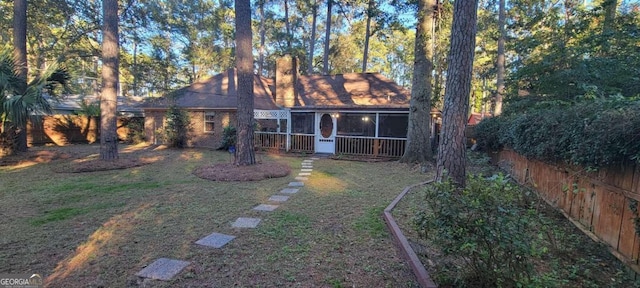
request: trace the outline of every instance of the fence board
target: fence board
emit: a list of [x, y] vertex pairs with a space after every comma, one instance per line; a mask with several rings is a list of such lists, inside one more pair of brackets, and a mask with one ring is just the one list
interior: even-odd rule
[[[635, 230], [634, 220], [637, 215], [635, 215], [630, 208], [631, 201], [626, 200], [623, 206], [622, 221], [620, 231], [620, 237], [618, 246], [618, 250], [624, 255], [632, 255], [632, 261], [637, 262], [639, 256], [634, 251], [640, 243], [638, 244], [639, 238]], [[636, 208], [640, 208], [640, 205], [636, 204]]]
[[598, 210], [598, 218], [594, 218], [594, 232], [605, 242], [615, 249], [617, 249], [619, 237], [620, 237], [620, 228], [622, 221], [622, 213], [625, 200], [624, 196], [604, 188], [598, 188], [597, 197], [599, 197], [595, 206], [596, 210]]
[[634, 177], [633, 177], [631, 193], [637, 195], [635, 196], [640, 196], [640, 165], [635, 165], [636, 169], [634, 171]]

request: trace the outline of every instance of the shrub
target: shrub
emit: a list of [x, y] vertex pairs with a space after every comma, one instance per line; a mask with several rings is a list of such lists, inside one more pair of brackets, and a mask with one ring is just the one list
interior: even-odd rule
[[229, 125], [223, 128], [223, 136], [221, 145], [219, 149], [222, 150], [228, 150], [230, 146], [235, 146], [237, 141], [236, 140], [236, 128], [233, 126]]
[[479, 176], [470, 176], [467, 182], [467, 187], [461, 190], [456, 188], [450, 180], [433, 184], [426, 189], [425, 209], [416, 215], [415, 221], [418, 232], [430, 243], [436, 246], [447, 256], [456, 260], [439, 268], [435, 276], [440, 285], [467, 286], [470, 282], [479, 287], [514, 287], [530, 282], [533, 267], [529, 259], [534, 250], [526, 231], [531, 213], [520, 206], [522, 200], [517, 186], [511, 184], [501, 175], [486, 179]]
[[187, 146], [188, 136], [191, 126], [189, 117], [186, 111], [180, 109], [176, 106], [170, 106], [165, 115], [166, 119], [166, 124], [162, 132], [162, 136], [164, 137], [164, 141], [171, 147], [179, 148], [183, 148]]
[[144, 118], [131, 118], [127, 120], [125, 125], [127, 128], [127, 137], [126, 142], [132, 144], [137, 144], [145, 142], [146, 138], [144, 128]]
[[507, 110], [503, 116], [486, 119], [479, 123], [475, 129], [475, 136], [481, 149], [497, 151], [503, 147], [510, 148], [524, 156], [550, 162], [563, 161], [589, 168], [603, 167], [632, 160], [640, 163], [640, 100], [616, 99], [584, 101], [569, 106], [564, 102], [547, 102], [533, 105], [517, 114]]

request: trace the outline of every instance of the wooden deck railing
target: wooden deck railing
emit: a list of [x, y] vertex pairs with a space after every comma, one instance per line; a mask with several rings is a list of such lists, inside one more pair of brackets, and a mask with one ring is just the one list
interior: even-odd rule
[[336, 154], [357, 155], [379, 157], [393, 157], [391, 158], [401, 157], [404, 153], [406, 143], [406, 139], [396, 138], [381, 138], [363, 137], [339, 136], [336, 139]]
[[[338, 136], [336, 139], [336, 154], [397, 158], [403, 156], [405, 149], [406, 139], [398, 138], [380, 138], [366, 137]], [[255, 147], [261, 149], [269, 149], [286, 150], [286, 145], [287, 137], [285, 133], [266, 132], [255, 132]], [[315, 153], [315, 136], [311, 134], [291, 134], [291, 142], [290, 151], [295, 152]]]
[[255, 132], [255, 136], [254, 138], [256, 147], [262, 149], [267, 149], [286, 150], [286, 133], [266, 132]]
[[291, 144], [290, 151], [311, 153], [315, 152], [315, 145], [314, 147], [315, 136], [311, 134], [291, 134]]

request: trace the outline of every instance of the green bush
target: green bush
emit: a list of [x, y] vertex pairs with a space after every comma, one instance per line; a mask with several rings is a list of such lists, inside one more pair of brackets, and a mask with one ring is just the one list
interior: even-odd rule
[[162, 132], [163, 137], [165, 142], [171, 147], [179, 148], [183, 148], [187, 146], [188, 137], [191, 127], [189, 116], [186, 111], [180, 109], [176, 106], [170, 106], [165, 115], [166, 119], [166, 124]]
[[229, 125], [223, 128], [223, 136], [221, 145], [219, 149], [222, 150], [228, 150], [230, 146], [235, 146], [237, 141], [236, 127]]
[[523, 110], [523, 105], [515, 104], [501, 116], [483, 120], [475, 128], [475, 136], [480, 149], [496, 151], [504, 147], [510, 148], [524, 156], [550, 162], [561, 161], [592, 168], [603, 167], [632, 160], [640, 163], [640, 101], [624, 99], [601, 100], [585, 101], [570, 105], [564, 102], [544, 102], [533, 105], [519, 113], [513, 112], [513, 106]]
[[145, 142], [146, 138], [144, 128], [144, 118], [131, 118], [127, 120], [125, 125], [128, 129], [126, 142], [132, 144], [137, 144]]
[[447, 257], [456, 259], [441, 267], [435, 274], [435, 278], [438, 283], [446, 287], [453, 286], [468, 286], [472, 282], [474, 287], [516, 287], [530, 282], [533, 269], [530, 258], [535, 251], [526, 231], [533, 213], [521, 207], [522, 200], [518, 188], [499, 175], [489, 179], [485, 179], [479, 176], [470, 176], [466, 187], [462, 190], [456, 188], [451, 181], [447, 180], [441, 183], [434, 183], [426, 189], [425, 209], [416, 215], [415, 221], [418, 232], [430, 243], [436, 246]]

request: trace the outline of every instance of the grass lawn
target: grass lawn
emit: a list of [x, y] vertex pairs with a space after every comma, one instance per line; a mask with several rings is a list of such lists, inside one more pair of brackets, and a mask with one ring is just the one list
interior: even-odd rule
[[[294, 195], [274, 212], [258, 212], [251, 209], [282, 189], [297, 176], [303, 157], [259, 154], [258, 159], [288, 164], [293, 171], [289, 176], [253, 182], [215, 182], [201, 179], [191, 173], [197, 167], [231, 160], [227, 152], [193, 149], [177, 150], [132, 146], [120, 146], [120, 157], [144, 158], [146, 165], [120, 170], [78, 173], [60, 173], [71, 163], [96, 156], [100, 147], [93, 145], [77, 145], [64, 147], [34, 147], [30, 153], [52, 150], [67, 153], [59, 159], [50, 160], [46, 157], [33, 157], [29, 160], [3, 161], [0, 171], [0, 273], [41, 273], [50, 287], [202, 287], [256, 286], [335, 287], [415, 287], [416, 282], [409, 268], [399, 256], [380, 216], [383, 209], [405, 186], [426, 180], [430, 176], [419, 173], [408, 166], [392, 162], [369, 163], [323, 159], [313, 162], [314, 172], [299, 193]], [[142, 280], [134, 274], [160, 257], [191, 261], [190, 265], [169, 282]], [[203, 247], [193, 243], [213, 232], [228, 234], [238, 237], [220, 249]], [[237, 217], [258, 217], [263, 219], [257, 229], [237, 229], [230, 226]]]

